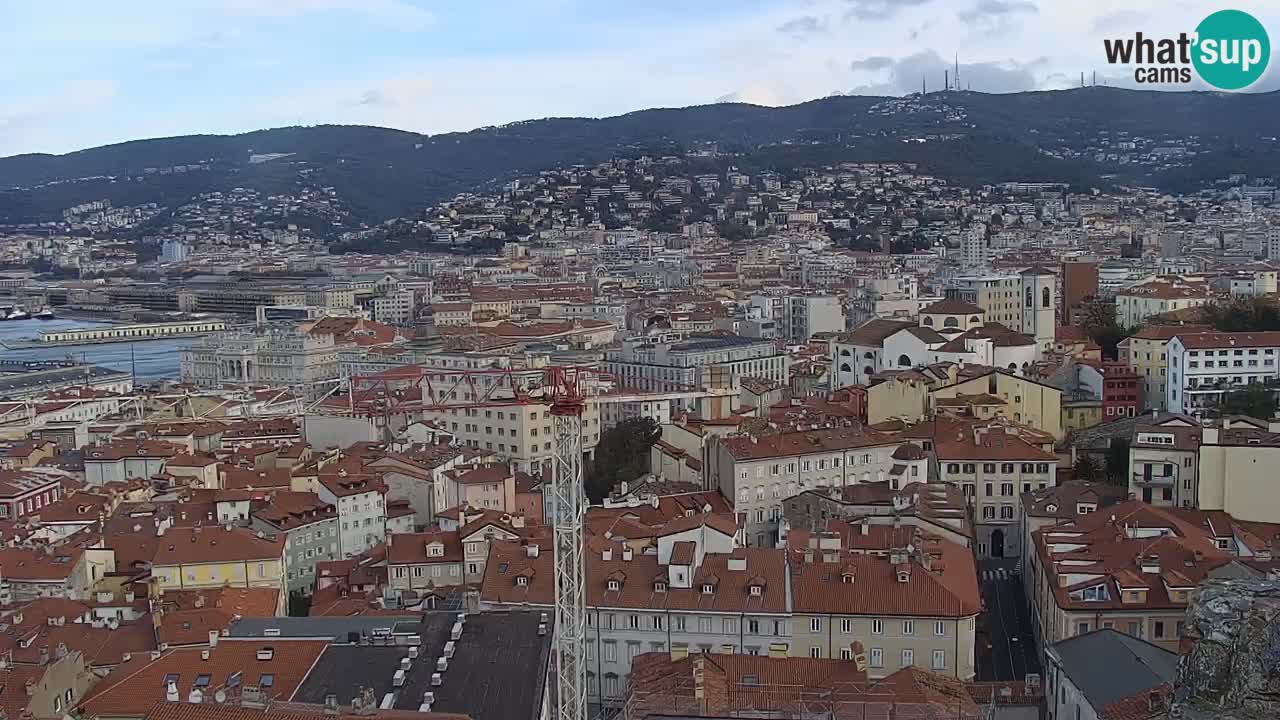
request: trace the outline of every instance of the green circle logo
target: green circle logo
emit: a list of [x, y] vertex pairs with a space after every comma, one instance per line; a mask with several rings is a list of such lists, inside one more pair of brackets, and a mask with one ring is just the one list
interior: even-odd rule
[[1206, 83], [1223, 90], [1237, 90], [1245, 88], [1257, 81], [1266, 70], [1271, 54], [1269, 38], [1263, 25], [1250, 14], [1237, 10], [1222, 10], [1209, 15], [1196, 28], [1197, 39], [1192, 59], [1197, 72]]

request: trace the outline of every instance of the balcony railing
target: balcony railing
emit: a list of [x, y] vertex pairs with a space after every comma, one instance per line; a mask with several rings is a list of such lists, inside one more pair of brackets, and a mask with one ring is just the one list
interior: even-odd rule
[[1162, 486], [1167, 485], [1171, 486], [1176, 483], [1177, 475], [1148, 475], [1144, 473], [1134, 472], [1132, 474], [1134, 483], [1148, 485], [1158, 485]]

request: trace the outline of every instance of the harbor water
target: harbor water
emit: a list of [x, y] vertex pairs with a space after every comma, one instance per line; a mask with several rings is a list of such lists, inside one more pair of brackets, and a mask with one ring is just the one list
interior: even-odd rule
[[[178, 379], [180, 374], [179, 349], [199, 341], [194, 336], [153, 340], [102, 344], [64, 345], [46, 348], [0, 349], [0, 357], [6, 360], [61, 360], [70, 358], [126, 372], [133, 372], [138, 381], [162, 379]], [[18, 321], [0, 321], [0, 340], [36, 340], [42, 331], [111, 326], [111, 323], [67, 319], [41, 320], [30, 319]]]

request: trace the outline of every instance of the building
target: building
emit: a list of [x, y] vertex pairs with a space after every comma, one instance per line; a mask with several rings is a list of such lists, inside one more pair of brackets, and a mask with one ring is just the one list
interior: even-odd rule
[[759, 317], [764, 320], [772, 320], [783, 336], [796, 343], [803, 343], [816, 334], [827, 332], [841, 332], [845, 330], [845, 316], [839, 298], [829, 295], [814, 296], [806, 295], [787, 295], [781, 296], [755, 295], [750, 298], [750, 307], [759, 311]]
[[[966, 400], [965, 405], [970, 406], [975, 402], [993, 403], [993, 413], [1018, 424], [1036, 428], [1059, 440], [1063, 435], [1062, 424], [1062, 389], [1001, 369], [993, 369], [931, 390], [931, 403], [934, 408], [940, 408], [952, 401]], [[972, 398], [982, 398], [978, 402]]]
[[1152, 419], [1136, 426], [1129, 451], [1129, 491], [1133, 497], [1153, 505], [1169, 507], [1196, 507], [1199, 491], [1198, 477], [1202, 427], [1189, 417], [1172, 415]]
[[285, 537], [285, 591], [309, 596], [313, 592], [315, 584], [315, 566], [317, 562], [339, 559], [338, 539], [339, 521], [336, 509], [333, 505], [322, 502], [314, 493], [276, 491], [269, 494], [265, 503], [255, 505], [251, 514], [250, 528]]
[[286, 596], [285, 589], [287, 575], [286, 537], [259, 535], [253, 531], [230, 525], [220, 525], [166, 528], [162, 524], [151, 571], [161, 590], [180, 590], [227, 587], [266, 588], [280, 591], [281, 613]]
[[858, 483], [888, 482], [897, 461], [893, 454], [904, 443], [897, 435], [877, 432], [861, 426], [757, 436], [751, 435], [722, 439], [709, 447], [705, 481], [709, 487], [717, 488], [744, 519], [747, 543], [757, 547], [771, 547], [778, 543], [784, 500], [810, 488], [841, 487]]
[[[969, 519], [968, 503], [960, 488], [943, 483], [912, 482], [895, 490], [886, 483], [857, 484], [838, 488], [817, 488], [807, 490], [784, 501], [784, 533], [787, 537], [795, 530], [817, 533], [846, 528], [841, 523], [855, 523], [857, 532], [869, 535], [875, 528], [886, 525], [918, 527], [927, 533], [967, 547], [972, 545], [973, 529]], [[898, 456], [909, 455], [913, 461], [927, 466], [930, 458], [918, 446], [907, 442], [894, 453]]]
[[316, 392], [316, 385], [339, 379], [338, 348], [333, 335], [300, 332], [295, 330], [270, 328], [259, 332], [238, 332], [206, 337], [200, 342], [181, 350], [181, 377], [183, 381], [201, 387], [221, 387], [227, 384], [255, 384], [292, 387], [307, 396], [322, 394], [328, 387]]
[[1145, 378], [1126, 364], [1118, 363], [1106, 363], [1101, 366], [1100, 370], [1102, 377], [1102, 415], [1104, 421], [1120, 417], [1131, 417], [1139, 414], [1144, 410], [1143, 389]]
[[10, 520], [39, 513], [42, 508], [58, 501], [63, 496], [60, 478], [55, 475], [40, 473], [29, 470], [0, 470], [0, 519]]
[[1048, 701], [1048, 717], [1057, 720], [1123, 720], [1161, 717], [1166, 709], [1165, 697], [1170, 693], [1177, 672], [1178, 656], [1166, 649], [1113, 629], [1100, 629], [1055, 643], [1045, 650], [1045, 694]]
[[1177, 334], [1169, 340], [1167, 359], [1168, 381], [1165, 402], [1169, 411], [1196, 417], [1214, 413], [1226, 392], [1257, 384], [1273, 384], [1280, 376], [1280, 366], [1276, 363], [1280, 354], [1280, 331], [1261, 332]]
[[57, 645], [52, 652], [45, 650], [44, 662], [37, 664], [19, 664], [7, 663], [5, 668], [0, 669], [0, 681], [7, 690], [3, 705], [6, 715], [12, 713], [17, 717], [28, 717], [40, 720], [62, 720], [99, 679], [86, 664], [83, 653], [68, 649], [66, 645]]
[[516, 473], [509, 465], [502, 463], [485, 463], [477, 465], [463, 465], [441, 473], [435, 484], [435, 507], [442, 509], [464, 506], [477, 509], [491, 509], [508, 512], [515, 511]]
[[1211, 330], [1206, 326], [1145, 326], [1133, 335], [1120, 341], [1118, 346], [1119, 360], [1142, 378], [1143, 410], [1169, 411], [1166, 401], [1167, 389], [1167, 349], [1169, 340], [1176, 335], [1188, 335]]
[[458, 532], [454, 530], [422, 533], [389, 534], [386, 539], [388, 576], [391, 587], [402, 590], [431, 591], [441, 587], [461, 585], [465, 582], [463, 548]]
[[[1020, 500], [1021, 506], [1019, 535], [1022, 539], [1022, 547], [1029, 549], [1034, 548], [1033, 534], [1040, 529], [1068, 521], [1073, 521], [1080, 517], [1100, 510], [1128, 499], [1127, 489], [1109, 485], [1078, 480], [1072, 480], [1062, 484], [1022, 493]], [[1030, 573], [1021, 573], [1026, 597], [1032, 597], [1033, 590]]]
[[672, 391], [718, 387], [734, 387], [744, 377], [757, 377], [782, 383], [788, 383], [790, 360], [772, 341], [727, 335], [694, 335], [681, 339], [660, 340], [638, 339], [624, 340], [620, 349], [607, 350], [603, 369], [613, 376], [622, 387], [651, 391]]
[[1053, 439], [1039, 432], [998, 422], [961, 422], [939, 417], [930, 423], [915, 428], [909, 433], [916, 441], [931, 445], [938, 462], [940, 480], [959, 487], [973, 508], [978, 556], [996, 558], [1021, 556], [1024, 551], [1019, 533], [1020, 494], [1048, 488], [1056, 483], [1058, 460], [1052, 449]]
[[149, 479], [162, 471], [167, 460], [181, 454], [181, 447], [172, 443], [147, 439], [116, 440], [108, 444], [91, 446], [85, 449], [83, 456], [86, 481], [91, 485], [99, 486], [104, 484], [139, 479]]
[[1247, 427], [1239, 428], [1203, 428], [1200, 438], [1199, 459], [1196, 470], [1197, 507], [1204, 511], [1222, 511], [1241, 521], [1270, 523], [1280, 521], [1280, 496], [1275, 487], [1276, 468], [1280, 462], [1280, 433]]
[[350, 473], [342, 468], [336, 473], [320, 473], [316, 493], [320, 501], [336, 508], [339, 527], [337, 557], [346, 558], [357, 555], [383, 541], [386, 530], [385, 484], [376, 476], [363, 473]]
[[984, 310], [984, 322], [996, 323], [1033, 338], [1042, 350], [1052, 349], [1056, 328], [1057, 286], [1056, 277], [1052, 271], [1035, 265], [1014, 276], [966, 276], [955, 278], [947, 292], [950, 297], [958, 298]]
[[852, 331], [837, 336], [831, 343], [832, 388], [836, 389], [853, 385], [868, 385], [875, 374], [885, 367], [884, 352], [884, 343], [887, 338], [903, 330], [916, 326], [915, 322], [884, 319], [871, 319]]
[[1123, 328], [1134, 328], [1147, 324], [1148, 319], [1154, 316], [1208, 304], [1212, 298], [1206, 286], [1194, 286], [1162, 280], [1155, 280], [1118, 291], [1115, 298], [1117, 323]]
[[1224, 513], [1162, 508], [1131, 500], [1032, 532], [1034, 546], [1023, 566], [1032, 590], [1031, 602], [1043, 646], [1098, 629], [1113, 629], [1175, 652], [1178, 647], [1187, 606], [1198, 585], [1214, 571], [1237, 560], [1269, 556], [1278, 526], [1242, 525]]
[[1071, 324], [1076, 312], [1081, 308], [1087, 299], [1097, 298], [1098, 292], [1099, 265], [1095, 262], [1074, 261], [1062, 263], [1062, 303], [1064, 324]]
[[866, 649], [868, 674], [874, 679], [915, 667], [964, 680], [975, 677], [975, 623], [981, 607], [974, 557], [969, 547], [926, 534], [920, 528], [905, 526], [871, 527], [863, 523], [866, 532], [810, 534], [799, 530], [788, 537], [792, 613], [792, 655], [816, 658], [849, 658], [850, 647], [857, 641]]
[[372, 303], [373, 319], [379, 322], [395, 326], [407, 326], [413, 324], [415, 305], [415, 292], [411, 289], [398, 289], [373, 298]]

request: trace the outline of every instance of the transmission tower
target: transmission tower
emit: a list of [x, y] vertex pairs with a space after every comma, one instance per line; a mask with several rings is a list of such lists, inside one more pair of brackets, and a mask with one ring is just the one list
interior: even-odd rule
[[554, 531], [555, 595], [555, 646], [558, 720], [587, 720], [584, 646], [585, 604], [584, 600], [583, 519], [585, 508], [582, 474], [582, 417], [584, 402], [577, 369], [553, 368], [550, 373], [552, 396], [551, 413], [553, 417], [557, 451], [555, 472], [552, 489], [551, 515]]

